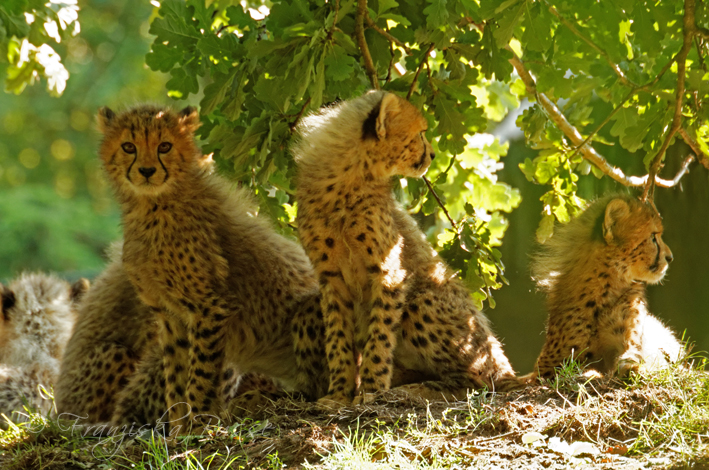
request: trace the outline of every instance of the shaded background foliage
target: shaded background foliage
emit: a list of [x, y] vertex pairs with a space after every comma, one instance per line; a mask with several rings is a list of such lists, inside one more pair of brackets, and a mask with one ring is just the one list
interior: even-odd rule
[[[0, 94], [0, 276], [7, 280], [21, 269], [40, 269], [90, 275], [101, 270], [106, 244], [120, 236], [118, 212], [97, 161], [93, 114], [99, 106], [124, 107], [140, 101], [175, 102], [175, 107], [199, 103], [204, 124], [199, 133], [206, 152], [214, 152], [222, 173], [255, 190], [262, 208], [286, 234], [294, 235], [293, 164], [286, 148], [299, 117], [325, 103], [356, 96], [371, 87], [372, 74], [383, 88], [407, 95], [429, 117], [429, 134], [438, 155], [428, 175], [456, 225], [456, 230], [421, 180], [396, 181], [396, 193], [415, 215], [433, 243], [476, 292], [477, 301], [484, 304], [517, 370], [529, 371], [543, 341], [544, 299], [534, 292], [526, 265], [535, 239], [550, 235], [554, 219], [566, 221], [587, 198], [623, 188], [589, 164], [539, 106], [528, 107], [519, 117], [518, 106], [536, 98], [514, 72], [509, 60], [517, 53], [536, 79], [537, 91], [545, 93], [610, 162], [628, 174], [643, 175], [662, 145], [671, 116], [677, 68], [668, 68], [652, 88], [634, 91], [634, 84], [651, 82], [681, 46], [683, 2], [650, 5], [613, 2], [613, 9], [593, 3], [580, 10], [567, 2], [369, 0], [371, 23], [364, 33], [374, 70], [368, 69], [356, 37], [356, 1], [215, 2], [167, 0], [154, 9], [144, 1], [94, 0], [80, 4], [78, 36], [69, 23], [56, 40], [36, 22], [24, 31], [7, 29], [12, 8], [45, 8], [44, 2], [14, 0], [0, 7], [0, 45], [8, 60], [0, 59], [4, 77], [22, 77], [11, 46], [25, 37], [37, 47], [50, 42], [70, 76], [61, 98], [51, 99], [39, 85], [21, 90], [18, 80], [8, 82], [7, 90], [22, 94]], [[707, 172], [696, 166], [682, 183], [683, 190], [657, 189], [655, 202], [665, 218], [666, 239], [676, 256], [665, 285], [649, 288], [651, 310], [698, 342], [699, 349], [709, 349], [709, 322], [703, 314], [709, 304], [709, 292], [705, 288], [709, 255], [704, 238], [709, 231]], [[698, 105], [684, 109], [689, 129], [702, 144], [705, 128], [703, 42], [697, 39], [697, 52], [690, 51], [687, 93]], [[670, 147], [663, 173], [674, 174], [689, 148], [680, 144]], [[47, 74], [40, 61], [21, 64], [36, 71], [38, 79]], [[582, 34], [597, 40], [606, 56], [580, 39]], [[510, 285], [502, 288], [502, 259]], [[573, 22], [579, 30], [576, 35], [561, 21]], [[620, 64], [625, 83], [610, 63]], [[697, 16], [701, 25], [705, 14], [700, 4]], [[593, 132], [611, 114], [608, 126]], [[526, 143], [514, 121], [526, 132]]]

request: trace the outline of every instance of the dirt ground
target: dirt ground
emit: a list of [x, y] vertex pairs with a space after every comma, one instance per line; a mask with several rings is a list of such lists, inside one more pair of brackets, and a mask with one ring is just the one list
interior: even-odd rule
[[[678, 403], [678, 388], [665, 388], [648, 384], [637, 388], [613, 379], [586, 381], [580, 379], [573, 383], [529, 387], [524, 390], [500, 394], [477, 394], [464, 403], [429, 402], [404, 396], [395, 390], [380, 393], [372, 404], [335, 410], [287, 398], [267, 403], [250, 419], [227, 428], [217, 427], [210, 430], [209, 435], [184, 438], [153, 439], [148, 432], [126, 434], [120, 437], [82, 438], [65, 427], [50, 426], [3, 446], [0, 452], [0, 469], [24, 469], [190, 468], [186, 462], [202, 462], [203, 468], [388, 468], [587, 469], [709, 469], [708, 427], [694, 434], [680, 432], [681, 423], [677, 425], [678, 439], [670, 428], [658, 426], [668, 413], [667, 403]], [[689, 447], [679, 444], [695, 438]]]

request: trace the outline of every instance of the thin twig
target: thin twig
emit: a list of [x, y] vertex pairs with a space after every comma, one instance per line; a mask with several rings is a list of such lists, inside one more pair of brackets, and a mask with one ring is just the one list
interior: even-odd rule
[[332, 26], [328, 32], [328, 38], [331, 39], [335, 30], [338, 19], [340, 3], [340, 0], [335, 0], [334, 13]]
[[608, 54], [591, 40], [583, 35], [572, 23], [567, 20], [558, 12], [554, 6], [548, 5], [549, 11], [559, 19], [570, 31], [581, 39], [602, 56], [618, 76], [623, 84], [634, 88], [638, 88], [638, 86], [630, 81], [625, 75], [617, 64], [613, 62]]
[[357, 4], [358, 6], [355, 21], [355, 32], [360, 50], [362, 54], [365, 69], [372, 85], [373, 89], [379, 89], [377, 71], [374, 65], [366, 40], [364, 33], [364, 20], [367, 15], [367, 0], [358, 0]]
[[410, 88], [407, 94], [406, 99], [410, 99], [416, 86], [419, 75], [425, 64], [427, 64], [429, 56], [434, 47], [434, 44], [431, 44], [427, 50], [425, 54], [423, 59], [417, 68]]
[[376, 31], [390, 42], [395, 44], [400, 47], [408, 54], [410, 54], [410, 50], [408, 46], [392, 35], [387, 31], [380, 28], [372, 19], [367, 13], [365, 17], [368, 26]]
[[681, 49], [676, 58], [677, 64], [677, 83], [674, 113], [672, 123], [658, 152], [650, 165], [648, 182], [643, 191], [642, 200], [646, 201], [650, 196], [651, 200], [654, 196], [655, 177], [659, 171], [666, 151], [669, 146], [671, 141], [675, 134], [680, 128], [682, 119], [681, 112], [684, 99], [686, 72], [686, 58], [692, 47], [695, 28], [695, 0], [685, 0], [684, 5], [683, 28], [683, 44]]
[[[540, 105], [546, 112], [549, 117], [556, 125], [572, 142], [576, 146], [580, 146], [579, 150], [586, 160], [592, 163], [604, 173], [616, 181], [626, 186], [638, 187], [644, 186], [649, 178], [649, 174], [641, 177], [625, 175], [621, 169], [612, 165], [602, 156], [595, 151], [588, 143], [582, 146], [584, 139], [580, 133], [566, 118], [554, 103], [543, 93], [537, 91], [535, 82], [520, 59], [513, 53], [513, 57], [510, 61], [525, 85], [527, 92], [536, 97]], [[668, 188], [675, 186], [686, 171], [686, 167], [672, 180], [663, 179], [655, 174], [655, 184], [660, 187]], [[687, 165], [692, 162], [686, 162]]]
[[310, 103], [311, 102], [311, 98], [309, 97], [305, 102], [302, 107], [301, 109], [295, 117], [294, 121], [291, 123], [289, 123], [289, 128], [291, 133], [293, 133], [300, 119], [304, 113], [307, 107]]
[[427, 186], [429, 190], [433, 195], [437, 202], [444, 212], [446, 216], [450, 222], [453, 228], [457, 231], [457, 226], [451, 217], [444, 204], [438, 196], [429, 180], [424, 176], [423, 179]]
[[631, 98], [635, 95], [637, 89], [633, 89], [624, 99], [619, 105], [615, 107], [603, 121], [586, 137], [583, 142], [576, 147], [573, 152], [569, 157], [569, 160], [596, 135], [627, 102]]
[[701, 149], [698, 144], [689, 134], [684, 128], [679, 128], [678, 132], [687, 145], [689, 146], [696, 155], [698, 160], [705, 168], [709, 169], [709, 158]]

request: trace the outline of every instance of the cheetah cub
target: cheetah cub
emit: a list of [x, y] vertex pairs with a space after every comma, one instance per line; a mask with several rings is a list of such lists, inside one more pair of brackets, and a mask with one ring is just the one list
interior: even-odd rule
[[297, 193], [299, 234], [319, 278], [326, 335], [325, 343], [330, 374], [329, 391], [323, 401], [346, 403], [352, 401], [357, 385], [357, 361], [361, 353], [358, 402], [366, 400], [369, 393], [399, 385], [397, 376], [401, 371], [432, 379], [419, 391], [440, 397], [442, 390], [463, 397], [468, 387], [498, 387], [515, 382], [514, 373], [485, 316], [474, 308], [467, 291], [429, 244], [415, 222], [396, 202], [390, 187], [393, 175], [420, 177], [425, 173], [434, 155], [425, 136], [427, 122], [413, 105], [392, 93], [370, 92], [358, 98], [324, 110], [305, 119], [299, 127], [300, 138], [293, 150], [299, 173]]
[[[155, 319], [147, 306], [140, 301], [123, 268], [121, 245], [117, 243], [110, 251], [111, 261], [104, 271], [93, 282], [91, 289], [78, 305], [78, 318], [66, 348], [59, 378], [55, 387], [55, 403], [60, 417], [81, 417], [84, 423], [108, 422], [116, 409], [117, 393], [126, 388], [141, 358], [150, 345], [156, 342], [157, 328]], [[155, 399], [160, 402], [159, 409], [165, 410], [164, 393]], [[143, 397], [144, 407], [152, 402]], [[159, 383], [159, 375], [152, 380]]]
[[673, 258], [670, 249], [662, 240], [663, 224], [654, 209], [629, 196], [609, 196], [594, 202], [578, 217], [556, 231], [533, 260], [532, 273], [538, 287], [546, 293], [549, 312], [545, 343], [537, 360], [535, 370], [527, 379], [551, 376], [562, 361], [573, 356], [586, 363], [589, 368], [600, 373], [617, 372], [622, 376], [637, 370], [641, 364], [654, 368], [678, 359], [683, 349], [671, 331], [648, 312], [645, 295], [646, 285], [661, 282]]
[[[0, 412], [17, 423], [26, 419], [22, 412], [27, 404], [46, 415], [51, 409], [52, 403], [40, 390], [41, 386], [50, 392], [58, 377], [60, 363], [76, 317], [75, 304], [88, 288], [88, 281], [83, 279], [71, 286], [65, 281], [53, 276], [41, 274], [23, 274], [8, 286], [0, 286], [2, 316], [0, 320]], [[0, 427], [6, 428], [7, 423], [0, 418]]]
[[[183, 433], [202, 426], [206, 419], [220, 415], [222, 407], [219, 390], [225, 365], [233, 365], [237, 373], [259, 372], [276, 379], [287, 389], [317, 397], [321, 374], [325, 373], [318, 342], [296, 351], [293, 338], [303, 334], [302, 327], [318, 333], [317, 283], [306, 255], [298, 245], [276, 234], [263, 219], [253, 216], [256, 208], [244, 190], [232, 190], [227, 182], [211, 172], [195, 143], [194, 132], [199, 125], [198, 112], [189, 107], [179, 112], [144, 104], [119, 114], [103, 107], [98, 115], [103, 138], [99, 153], [121, 206], [124, 231], [123, 267], [139, 298], [151, 309], [158, 321], [158, 335], [170, 424]], [[136, 379], [149, 385], [155, 381], [149, 366], [146, 373]]]

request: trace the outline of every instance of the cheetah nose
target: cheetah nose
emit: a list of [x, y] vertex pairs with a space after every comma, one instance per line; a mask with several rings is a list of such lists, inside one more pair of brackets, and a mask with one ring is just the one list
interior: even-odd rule
[[669, 263], [673, 261], [673, 255], [671, 254], [667, 254], [665, 257], [665, 258], [668, 264]]
[[140, 167], [139, 170], [140, 174], [144, 176], [147, 180], [148, 179], [156, 172], [156, 168], [154, 167]]
[[431, 152], [430, 153], [430, 157], [431, 161], [433, 161], [435, 157], [435, 153], [433, 151]]

